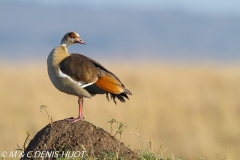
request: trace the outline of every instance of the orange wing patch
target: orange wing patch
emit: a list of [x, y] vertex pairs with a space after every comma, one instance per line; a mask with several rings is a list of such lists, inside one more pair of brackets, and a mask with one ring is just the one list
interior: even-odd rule
[[110, 93], [117, 94], [123, 93], [124, 92], [124, 88], [122, 86], [121, 82], [120, 82], [116, 79], [113, 77], [109, 75], [105, 75], [104, 77], [99, 77], [97, 81], [95, 82], [95, 86], [96, 85], [100, 88]]

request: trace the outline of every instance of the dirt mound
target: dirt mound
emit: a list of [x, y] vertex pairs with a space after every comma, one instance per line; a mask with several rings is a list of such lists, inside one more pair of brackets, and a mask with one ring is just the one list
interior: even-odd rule
[[24, 157], [21, 159], [46, 159], [69, 158], [78, 158], [83, 156], [88, 157], [93, 157], [101, 159], [115, 155], [118, 155], [118, 157], [122, 157], [125, 159], [137, 159], [136, 153], [132, 151], [128, 148], [121, 142], [102, 129], [97, 127], [90, 123], [85, 121], [79, 121], [75, 123], [71, 124], [65, 120], [61, 120], [53, 123], [52, 125], [48, 125], [38, 132], [35, 136], [30, 142], [24, 153]]

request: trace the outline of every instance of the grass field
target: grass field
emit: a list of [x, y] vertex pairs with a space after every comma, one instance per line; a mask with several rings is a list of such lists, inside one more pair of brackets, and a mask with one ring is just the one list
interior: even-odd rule
[[[207, 159], [223, 159], [232, 160], [239, 159], [240, 155], [240, 66], [216, 65], [195, 65], [147, 64], [134, 64], [130, 66], [123, 63], [120, 67], [113, 64], [102, 63], [108, 68], [116, 74], [133, 94], [127, 103], [119, 103], [108, 102], [103, 94], [96, 96], [91, 99], [85, 99], [84, 104], [84, 116], [86, 120], [101, 128], [110, 132], [110, 124], [106, 122], [114, 118], [128, 126], [123, 133], [121, 140], [128, 146], [133, 149], [141, 149], [146, 146], [142, 144], [141, 140], [146, 144], [151, 140], [153, 151], [158, 152], [159, 148], [164, 157], [183, 157], [187, 159], [197, 159], [204, 157]], [[0, 115], [1, 119], [0, 124], [0, 152], [13, 150], [18, 147], [16, 144], [22, 145], [26, 136], [26, 131], [30, 131], [32, 137], [41, 129], [48, 124], [47, 114], [39, 109], [41, 105], [47, 105], [49, 114], [56, 120], [60, 120], [71, 116], [77, 116], [77, 97], [61, 93], [52, 85], [48, 77], [45, 65], [32, 63], [21, 65], [9, 66], [2, 64], [0, 68]], [[134, 133], [136, 132], [141, 135], [141, 139]]]

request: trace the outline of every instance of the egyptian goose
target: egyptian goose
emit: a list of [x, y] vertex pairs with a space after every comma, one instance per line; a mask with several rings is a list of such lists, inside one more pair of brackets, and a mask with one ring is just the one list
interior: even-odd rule
[[121, 102], [125, 102], [125, 98], [129, 99], [127, 95], [132, 95], [130, 91], [124, 87], [124, 86], [117, 76], [116, 76], [99, 63], [92, 59], [80, 54], [75, 53], [69, 54], [67, 49], [70, 45], [78, 43], [81, 44], [85, 44], [77, 32], [69, 32], [64, 35], [61, 41], [60, 46], [55, 47], [50, 53], [47, 59], [48, 73], [51, 81], [56, 88], [62, 92], [72, 95], [78, 96], [78, 100], [79, 110], [77, 118], [70, 118], [66, 119], [71, 123], [78, 121], [83, 119], [83, 97], [90, 98], [97, 94], [106, 94], [106, 97], [109, 101], [109, 93], [111, 98], [116, 105], [115, 97], [121, 101]]

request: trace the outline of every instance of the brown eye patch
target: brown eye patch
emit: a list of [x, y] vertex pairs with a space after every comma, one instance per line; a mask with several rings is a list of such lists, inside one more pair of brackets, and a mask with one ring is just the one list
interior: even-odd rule
[[78, 36], [73, 32], [69, 32], [68, 35], [70, 38], [77, 38]]

